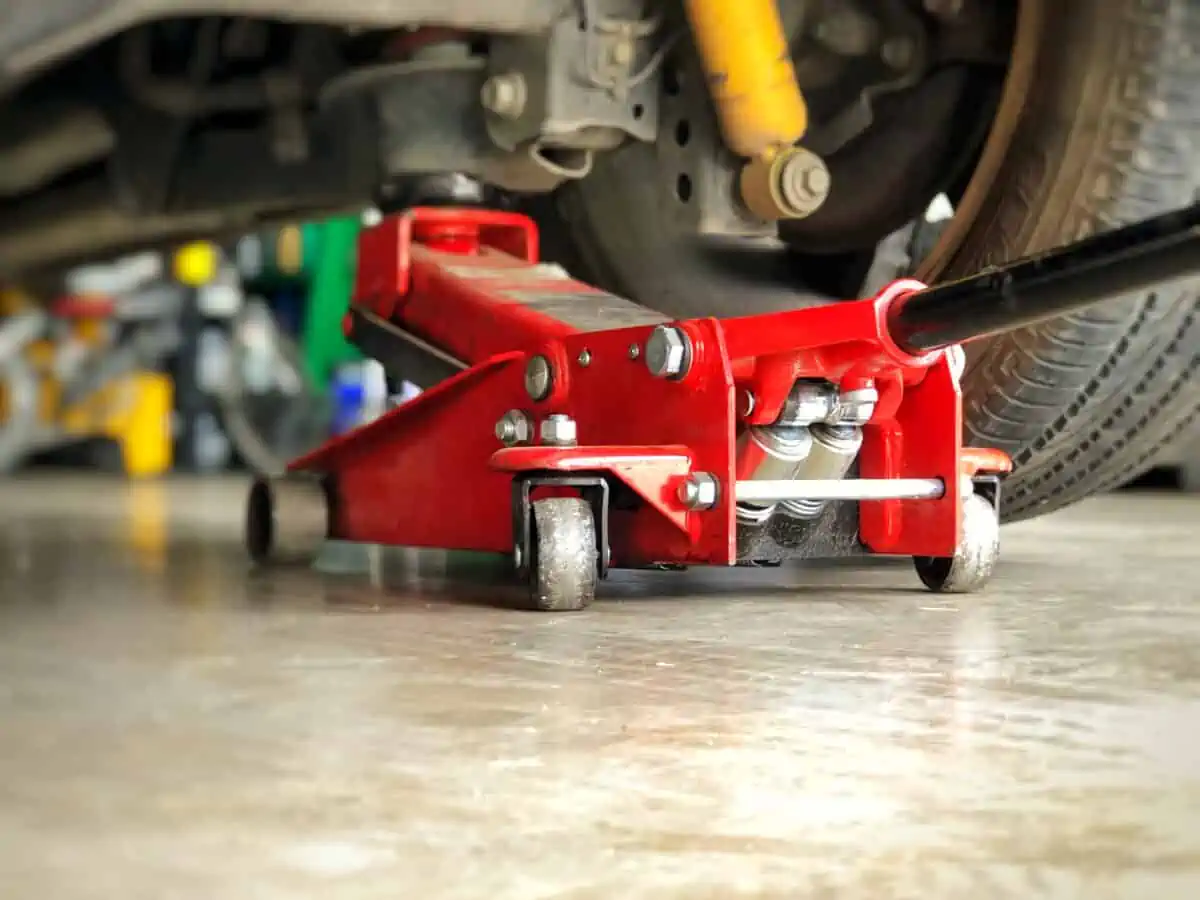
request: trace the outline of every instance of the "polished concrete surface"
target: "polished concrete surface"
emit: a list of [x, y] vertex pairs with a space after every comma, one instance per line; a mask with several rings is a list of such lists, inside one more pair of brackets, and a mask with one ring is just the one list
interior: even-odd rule
[[986, 596], [946, 599], [919, 592], [907, 565], [764, 571], [617, 574], [590, 612], [547, 616], [495, 609], [497, 570], [486, 560], [407, 554], [370, 558], [371, 576], [249, 572], [238, 549], [241, 486], [233, 482], [140, 484], [64, 479], [0, 483], [0, 898], [652, 898], [1200, 898], [1200, 502], [1169, 495], [1114, 496], [1004, 533], [1006, 557]]

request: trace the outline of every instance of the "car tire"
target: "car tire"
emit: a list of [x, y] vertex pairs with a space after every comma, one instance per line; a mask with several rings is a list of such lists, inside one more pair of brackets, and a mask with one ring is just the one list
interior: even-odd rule
[[[1054, 0], [1044, 3], [1032, 87], [997, 179], [942, 277], [959, 276], [1187, 204], [1200, 193], [1200, 6], [1196, 0]], [[963, 386], [967, 442], [1009, 451], [1017, 466], [1005, 489], [1003, 517], [1013, 521], [1041, 514], [1118, 485], [1152, 465], [1157, 454], [1200, 413], [1193, 375], [1200, 364], [1200, 310], [1195, 281], [1163, 287], [971, 346]], [[787, 274], [786, 255], [746, 248], [744, 269], [759, 277], [739, 276], [666, 224], [657, 192], [646, 188], [657, 175], [654, 146], [630, 144], [601, 161], [590, 177], [560, 192], [558, 208], [591, 275], [615, 289], [671, 315], [736, 315], [792, 307], [806, 301], [778, 287]]]

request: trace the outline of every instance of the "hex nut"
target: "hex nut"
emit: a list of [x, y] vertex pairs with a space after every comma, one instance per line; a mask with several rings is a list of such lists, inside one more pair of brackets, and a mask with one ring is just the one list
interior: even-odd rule
[[832, 181], [828, 167], [820, 157], [802, 148], [797, 148], [781, 163], [778, 175], [780, 194], [787, 205], [792, 216], [799, 217], [810, 215], [823, 205], [830, 193]]
[[563, 414], [552, 414], [542, 421], [540, 428], [540, 440], [543, 445], [552, 446], [574, 446], [577, 441], [577, 424], [571, 417]]
[[707, 472], [696, 472], [687, 477], [680, 485], [678, 491], [678, 498], [685, 507], [692, 510], [704, 510], [713, 508], [718, 502], [718, 484], [716, 478]]
[[689, 363], [690, 343], [685, 333], [675, 326], [659, 325], [654, 328], [646, 342], [644, 357], [647, 368], [653, 376], [665, 378], [679, 378], [685, 374]]
[[816, 154], [806, 148], [795, 146], [784, 150], [772, 157], [759, 157], [746, 164], [739, 177], [740, 199], [748, 211], [763, 222], [804, 218], [816, 212], [828, 198], [831, 187], [831, 175], [823, 160]]
[[832, 418], [833, 424], [856, 425], [866, 425], [872, 417], [879, 399], [878, 391], [873, 387], [864, 387], [846, 392], [839, 396], [837, 409]]
[[790, 427], [807, 426], [817, 422], [825, 422], [837, 415], [838, 408], [838, 396], [836, 386], [828, 382], [809, 382], [801, 381], [794, 385], [787, 398], [775, 424]]
[[513, 409], [509, 411], [497, 421], [494, 431], [496, 438], [507, 446], [513, 446], [530, 443], [533, 438], [533, 424], [529, 417], [522, 411]]

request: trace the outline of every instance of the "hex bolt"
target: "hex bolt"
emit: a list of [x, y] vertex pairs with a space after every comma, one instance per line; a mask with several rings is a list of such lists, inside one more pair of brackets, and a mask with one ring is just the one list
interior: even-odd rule
[[718, 501], [719, 492], [717, 479], [712, 475], [706, 472], [697, 472], [690, 475], [680, 483], [678, 490], [678, 499], [686, 507], [691, 510], [706, 510], [715, 507]]
[[579, 353], [577, 358], [578, 364], [582, 367], [588, 367], [592, 361], [592, 357], [590, 351], [585, 349]]
[[631, 343], [628, 348], [628, 356], [630, 360], [637, 360], [641, 354], [641, 347], [636, 343]]
[[810, 215], [823, 205], [830, 193], [832, 182], [831, 175], [824, 161], [817, 155], [801, 148], [796, 148], [798, 152], [794, 152], [786, 159], [779, 172], [779, 189], [783, 199], [790, 208], [793, 214], [801, 217]]
[[678, 379], [685, 375], [690, 363], [690, 342], [686, 334], [677, 326], [659, 325], [654, 328], [646, 342], [644, 355], [646, 366], [652, 375], [662, 378]]
[[510, 119], [518, 119], [525, 109], [527, 98], [527, 91], [524, 78], [520, 73], [512, 72], [492, 76], [485, 81], [480, 92], [480, 102], [485, 109], [503, 118]]
[[527, 365], [524, 378], [525, 389], [532, 400], [539, 401], [546, 399], [552, 391], [553, 385], [553, 369], [548, 359], [542, 355], [532, 356]]
[[551, 414], [540, 424], [540, 438], [543, 445], [564, 447], [576, 445], [577, 440], [577, 426], [575, 420], [564, 414]]
[[513, 409], [509, 411], [497, 421], [494, 429], [495, 437], [507, 446], [531, 443], [533, 436], [533, 424], [529, 417], [521, 411]]

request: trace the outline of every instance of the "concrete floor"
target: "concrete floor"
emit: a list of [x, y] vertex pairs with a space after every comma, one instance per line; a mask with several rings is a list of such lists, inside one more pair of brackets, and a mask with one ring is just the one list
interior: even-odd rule
[[401, 554], [375, 567], [376, 579], [248, 573], [238, 547], [241, 485], [230, 482], [139, 485], [64, 479], [0, 484], [0, 898], [49, 898], [589, 898], [1189, 898], [1200, 895], [1200, 503], [1166, 495], [1111, 497], [1004, 533], [1007, 557], [987, 596], [947, 600], [919, 592], [907, 565], [792, 571], [617, 574], [591, 612], [551, 617], [493, 609], [495, 568], [477, 561]]

